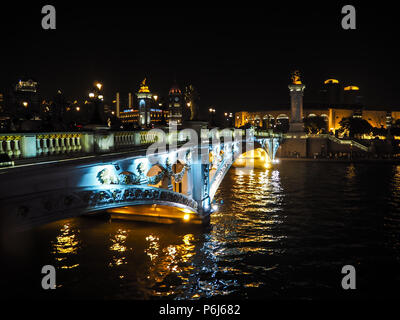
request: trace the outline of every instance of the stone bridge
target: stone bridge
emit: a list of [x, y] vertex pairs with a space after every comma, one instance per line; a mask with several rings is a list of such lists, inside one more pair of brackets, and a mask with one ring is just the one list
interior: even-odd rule
[[263, 131], [228, 129], [220, 130], [214, 129], [200, 132], [195, 144], [184, 131], [167, 132], [164, 137], [166, 148], [149, 156], [149, 147], [162, 143], [160, 137], [154, 131], [140, 132], [112, 132], [17, 134], [0, 135], [0, 152], [10, 155], [16, 164], [11, 167], [0, 168], [0, 215], [2, 231], [23, 230], [54, 221], [82, 215], [108, 211], [116, 214], [122, 209], [126, 211], [135, 206], [142, 208], [141, 216], [148, 216], [155, 221], [207, 223], [212, 212], [212, 201], [221, 182], [234, 161], [244, 152], [262, 147], [267, 152], [269, 162], [273, 160], [281, 138], [271, 132]]

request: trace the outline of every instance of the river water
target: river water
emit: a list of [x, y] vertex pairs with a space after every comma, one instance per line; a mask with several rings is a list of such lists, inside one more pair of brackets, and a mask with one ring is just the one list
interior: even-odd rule
[[[325, 163], [288, 161], [266, 170], [231, 169], [222, 183], [216, 197], [219, 209], [212, 215], [210, 227], [158, 225], [145, 223], [110, 221], [106, 219], [76, 218], [50, 224], [2, 240], [2, 292], [8, 297], [75, 299], [189, 299], [212, 298], [247, 299], [308, 299], [397, 298], [396, 291], [400, 284], [400, 166], [376, 164]], [[57, 290], [41, 290], [41, 268], [45, 265], [54, 265], [57, 271]], [[356, 290], [343, 290], [341, 285], [343, 265], [353, 265], [356, 270]]]

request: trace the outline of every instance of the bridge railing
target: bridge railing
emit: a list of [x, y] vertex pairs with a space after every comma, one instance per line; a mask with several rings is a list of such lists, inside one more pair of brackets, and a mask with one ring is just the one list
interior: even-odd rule
[[358, 142], [353, 139], [340, 139], [333, 135], [329, 134], [307, 134], [306, 137], [317, 138], [326, 138], [338, 144], [345, 145], [349, 145], [353, 147], [355, 147], [366, 152], [370, 151], [369, 150], [369, 147], [362, 144]]
[[[20, 133], [0, 133], [0, 154], [6, 154], [13, 159], [22, 159], [44, 157], [54, 156], [58, 155], [71, 156], [80, 153], [90, 154], [95, 153], [106, 153], [125, 148], [149, 145], [156, 142], [158, 138], [158, 134], [150, 130], [142, 131], [124, 131], [114, 132], [110, 131], [96, 132], [60, 132]], [[176, 132], [171, 132], [166, 134], [168, 143], [182, 143], [186, 141], [187, 135]]]
[[17, 159], [20, 158], [30, 158], [42, 156], [48, 156], [60, 154], [71, 154], [81, 152], [84, 147], [82, 144], [82, 138], [85, 133], [77, 132], [53, 132], [51, 133], [12, 133], [0, 134], [0, 154], [6, 154], [11, 158]]
[[[140, 131], [120, 131], [114, 132], [110, 131], [96, 132], [55, 132], [25, 133], [0, 133], [0, 154], [6, 154], [13, 159], [21, 159], [43, 157], [59, 155], [72, 156], [79, 153], [91, 154], [92, 153], [106, 153], [121, 149], [139, 146], [145, 146], [156, 142], [158, 138], [158, 133], [151, 130], [144, 130]], [[217, 129], [201, 132], [200, 137], [201, 140], [215, 139], [221, 140], [225, 137], [246, 136], [246, 130], [238, 129]], [[165, 132], [166, 138], [168, 144], [176, 143], [178, 144], [183, 143], [188, 140], [189, 134], [182, 131], [173, 131], [169, 132]], [[277, 135], [269, 131], [259, 131], [252, 132], [252, 136], [259, 137], [269, 137]]]

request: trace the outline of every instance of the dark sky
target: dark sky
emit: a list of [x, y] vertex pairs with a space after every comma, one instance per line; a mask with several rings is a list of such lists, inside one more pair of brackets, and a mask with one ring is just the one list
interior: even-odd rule
[[[307, 4], [303, 1], [295, 6], [283, 1], [273, 6], [268, 0], [263, 7], [241, 1], [237, 7], [231, 5], [217, 6], [217, 2], [211, 3], [202, 2], [196, 7], [189, 7], [187, 3], [179, 7], [171, 5], [162, 7], [156, 2], [147, 2], [145, 8], [133, 1], [112, 1], [102, 5], [87, 5], [83, 2], [70, 2], [66, 5], [55, 3], [39, 3], [26, 6], [22, 3], [2, 10], [1, 28], [2, 32], [0, 90], [8, 87], [22, 76], [35, 77], [40, 83], [40, 89], [43, 97], [51, 97], [59, 88], [71, 99], [80, 99], [87, 94], [92, 83], [97, 80], [104, 83], [105, 95], [110, 100], [116, 91], [125, 92], [136, 91], [141, 80], [147, 76], [150, 89], [160, 95], [166, 95], [175, 77], [181, 86], [191, 83], [200, 91], [202, 108], [206, 110], [212, 105], [222, 111], [256, 110], [287, 103], [289, 99], [287, 87], [291, 70], [297, 69], [301, 71], [306, 88], [305, 99], [314, 101], [324, 79], [333, 77], [345, 84], [355, 84], [361, 88], [368, 105], [400, 106], [396, 93], [399, 89], [399, 22], [396, 5], [375, 3], [370, 8], [357, 6], [357, 30], [346, 31], [341, 28], [341, 7], [347, 3], [320, 1], [316, 4]], [[53, 4], [57, 11], [57, 30], [41, 30], [41, 9], [43, 4]]]

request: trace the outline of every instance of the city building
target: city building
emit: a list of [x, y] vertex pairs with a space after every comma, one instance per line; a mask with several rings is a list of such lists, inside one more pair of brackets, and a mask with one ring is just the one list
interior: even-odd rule
[[169, 92], [169, 102], [168, 106], [169, 112], [169, 125], [181, 125], [183, 120], [183, 115], [184, 101], [182, 93], [177, 83], [175, 82], [171, 88]]
[[10, 105], [12, 113], [28, 114], [31, 116], [35, 116], [40, 113], [40, 98], [38, 90], [38, 82], [31, 79], [25, 80], [19, 80], [15, 86], [10, 98]]
[[[324, 82], [324, 87], [321, 91], [322, 95], [322, 101], [318, 103], [309, 103], [305, 102], [298, 110], [302, 112], [301, 119], [309, 117], [319, 116], [326, 119], [328, 131], [335, 133], [340, 127], [340, 122], [343, 118], [352, 117], [360, 117], [370, 123], [372, 127], [381, 128], [388, 128], [392, 123], [400, 118], [400, 107], [368, 106], [362, 104], [362, 97], [360, 94], [360, 88], [354, 85], [349, 85], [340, 90], [339, 81], [335, 79], [329, 79]], [[235, 127], [241, 127], [247, 124], [259, 127], [272, 128], [278, 125], [283, 125], [294, 121], [298, 121], [297, 117], [301, 115], [296, 114], [296, 119], [292, 119], [293, 115], [291, 108], [294, 104], [279, 106], [272, 106], [256, 112], [243, 111], [235, 113]], [[301, 87], [300, 91], [296, 91], [295, 84], [289, 86], [291, 98], [300, 101], [296, 96], [302, 94]]]
[[151, 92], [147, 84], [145, 78], [142, 82], [136, 95], [136, 102], [133, 101], [133, 95], [128, 92], [127, 101], [126, 103], [120, 99], [120, 93], [117, 93], [115, 102], [117, 117], [119, 117], [123, 123], [148, 128], [161, 125], [165, 116], [163, 110], [158, 102], [159, 97]]

